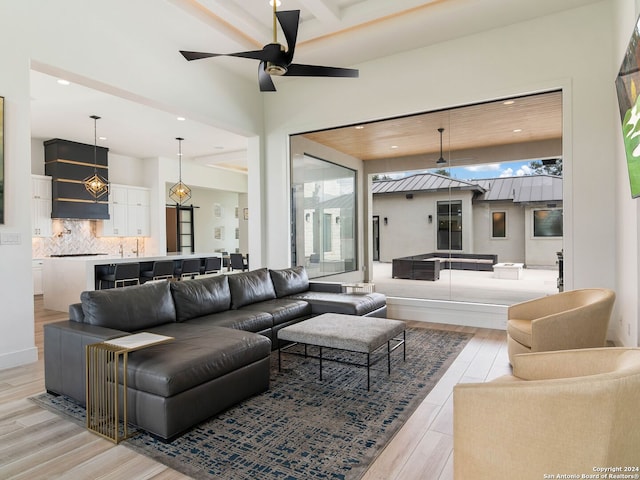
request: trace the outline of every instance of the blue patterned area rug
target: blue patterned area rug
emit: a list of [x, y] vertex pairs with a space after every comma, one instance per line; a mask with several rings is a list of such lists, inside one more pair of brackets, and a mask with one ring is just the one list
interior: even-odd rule
[[[365, 368], [331, 362], [323, 362], [323, 381], [319, 380], [319, 360], [283, 354], [282, 371], [278, 371], [278, 353], [272, 352], [271, 386], [269, 391], [251, 398], [205, 422], [168, 444], [162, 442], [143, 432], [121, 443], [138, 452], [196, 479], [220, 478], [225, 480], [248, 479], [299, 480], [305, 479], [359, 479], [438, 381], [473, 335], [432, 329], [407, 329], [406, 346], [406, 362], [402, 362], [402, 347], [392, 353], [391, 376], [387, 374], [386, 348], [382, 360], [371, 368], [371, 389], [367, 391]], [[84, 409], [64, 397], [56, 397], [45, 393], [33, 398], [36, 403], [57, 413], [61, 413], [84, 425]], [[365, 357], [361, 353], [356, 361], [361, 364]]]

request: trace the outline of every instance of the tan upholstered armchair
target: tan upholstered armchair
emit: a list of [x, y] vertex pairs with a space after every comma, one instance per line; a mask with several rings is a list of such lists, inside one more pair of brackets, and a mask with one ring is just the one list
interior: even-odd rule
[[513, 356], [522, 353], [600, 347], [605, 346], [607, 330], [616, 294], [610, 289], [593, 288], [568, 291], [528, 301], [510, 306], [508, 310], [507, 333], [509, 359], [513, 364]]
[[547, 475], [568, 474], [594, 474], [594, 467], [617, 466], [640, 466], [640, 348], [599, 348], [536, 353], [515, 356], [513, 376], [502, 377], [492, 382], [477, 384], [457, 384], [454, 389], [454, 479], [459, 480], [509, 479], [540, 480]]

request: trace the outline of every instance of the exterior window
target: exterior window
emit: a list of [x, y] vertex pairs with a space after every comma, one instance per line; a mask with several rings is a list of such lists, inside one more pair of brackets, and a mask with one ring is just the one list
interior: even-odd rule
[[437, 243], [438, 250], [462, 250], [462, 201], [442, 201], [437, 203], [438, 226]]
[[492, 212], [492, 238], [506, 238], [506, 212], [502, 211], [500, 212]]
[[310, 278], [351, 271], [357, 269], [356, 218], [356, 171], [305, 154], [292, 158], [292, 265], [304, 265]]
[[534, 210], [533, 214], [534, 228], [534, 237], [561, 237], [563, 234], [563, 211], [560, 209], [546, 209], [544, 210]]

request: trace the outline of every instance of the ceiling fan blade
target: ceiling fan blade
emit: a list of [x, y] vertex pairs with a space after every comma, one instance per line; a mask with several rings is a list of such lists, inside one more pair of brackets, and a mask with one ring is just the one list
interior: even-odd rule
[[286, 76], [307, 76], [330, 77], [350, 77], [355, 78], [359, 77], [359, 70], [355, 69], [342, 68], [338, 67], [331, 67], [314, 65], [292, 64], [287, 67], [288, 69]]
[[226, 54], [210, 53], [201, 52], [183, 51], [181, 49], [180, 53], [189, 61], [207, 58], [222, 56], [228, 56], [246, 58], [260, 60], [268, 60], [268, 58], [265, 58], [265, 51], [263, 50], [250, 51]]
[[264, 92], [277, 91], [271, 77], [265, 70], [265, 62], [261, 61], [258, 67], [258, 80], [260, 88], [260, 91]]
[[188, 51], [184, 51], [180, 50], [180, 52], [186, 60], [190, 61], [195, 60], [219, 56], [221, 54], [208, 53], [198, 52]]
[[287, 54], [286, 52], [287, 64], [292, 61], [296, 45], [299, 22], [300, 10], [292, 10], [290, 11], [280, 11], [276, 12], [277, 19], [281, 26], [287, 43]]

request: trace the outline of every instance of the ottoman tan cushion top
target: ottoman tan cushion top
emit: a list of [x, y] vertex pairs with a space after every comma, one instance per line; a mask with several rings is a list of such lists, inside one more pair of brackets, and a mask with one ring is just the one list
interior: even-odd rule
[[372, 317], [365, 317], [350, 315], [326, 313], [281, 329], [278, 333], [278, 339], [293, 342], [365, 353], [371, 353], [385, 343], [405, 331], [405, 325], [403, 321]]

